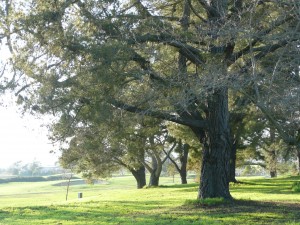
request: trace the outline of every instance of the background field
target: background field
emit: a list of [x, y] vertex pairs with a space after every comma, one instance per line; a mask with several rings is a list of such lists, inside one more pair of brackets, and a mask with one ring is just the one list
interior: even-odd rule
[[[290, 177], [273, 179], [253, 178], [245, 178], [241, 180], [245, 183], [231, 185], [231, 192], [237, 202], [212, 206], [206, 205], [199, 207], [192, 204], [187, 205], [185, 200], [195, 200], [197, 195], [198, 184], [192, 183], [185, 185], [174, 184], [172, 178], [161, 178], [162, 187], [154, 188], [148, 188], [137, 190], [133, 177], [129, 176], [112, 178], [99, 184], [87, 185], [80, 181], [74, 180], [69, 192], [69, 201], [65, 201], [66, 188], [61, 181], [10, 183], [0, 185], [0, 224], [109, 224], [300, 224], [300, 194], [291, 190], [292, 183], [300, 179], [300, 177]], [[83, 193], [83, 199], [76, 198], [78, 191]], [[179, 182], [178, 177], [175, 182]]]

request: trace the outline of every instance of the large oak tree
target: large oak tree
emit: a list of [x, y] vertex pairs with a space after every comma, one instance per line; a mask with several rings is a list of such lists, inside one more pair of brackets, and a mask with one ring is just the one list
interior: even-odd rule
[[[216, 0], [148, 1], [134, 0], [126, 1], [108, 0], [104, 1], [56, 0], [34, 0], [12, 5], [10, 15], [13, 16], [10, 35], [15, 70], [23, 80], [19, 79], [20, 88], [17, 92], [20, 101], [27, 107], [40, 113], [50, 113], [70, 121], [70, 125], [89, 126], [89, 118], [94, 114], [101, 115], [104, 123], [109, 121], [113, 112], [121, 110], [169, 121], [188, 126], [194, 133], [203, 146], [201, 177], [198, 198], [219, 197], [231, 199], [229, 188], [230, 134], [228, 122], [228, 90], [238, 90], [259, 83], [263, 74], [265, 80], [272, 79], [268, 74], [260, 73], [262, 67], [261, 62], [271, 54], [278, 58], [275, 53], [296, 44], [298, 39], [292, 31], [299, 29], [298, 1], [289, 0]], [[276, 61], [269, 63], [269, 67], [275, 67]]]

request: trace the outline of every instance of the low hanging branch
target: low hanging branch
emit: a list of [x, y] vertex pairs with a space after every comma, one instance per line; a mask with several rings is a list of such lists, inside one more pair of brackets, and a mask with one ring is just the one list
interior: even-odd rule
[[203, 129], [207, 127], [207, 122], [204, 120], [196, 120], [186, 118], [182, 118], [179, 116], [166, 113], [158, 111], [148, 110], [139, 108], [135, 106], [129, 105], [116, 100], [112, 100], [111, 102], [110, 100], [111, 105], [117, 108], [122, 109], [129, 112], [136, 113], [141, 115], [150, 116], [159, 119], [161, 119], [169, 121], [188, 126], [192, 127], [203, 128]]

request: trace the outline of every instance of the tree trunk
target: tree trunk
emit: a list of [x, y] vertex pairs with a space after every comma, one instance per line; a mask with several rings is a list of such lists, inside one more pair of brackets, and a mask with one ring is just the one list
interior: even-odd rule
[[236, 157], [237, 147], [236, 140], [234, 140], [231, 146], [230, 157], [230, 163], [229, 178], [229, 182], [233, 182], [236, 183], [237, 181], [235, 177], [236, 167]]
[[183, 141], [179, 140], [178, 145], [180, 156], [180, 160], [181, 166], [178, 165], [175, 160], [174, 160], [165, 152], [167, 156], [173, 164], [180, 175], [181, 179], [181, 184], [187, 184], [187, 163], [189, 151], [189, 145], [187, 144], [183, 144], [182, 146], [182, 142]]
[[208, 121], [207, 144], [205, 144], [202, 162], [200, 185], [198, 195], [198, 199], [221, 197], [225, 199], [232, 199], [229, 190], [229, 167], [230, 155], [229, 140], [228, 111], [228, 99], [227, 88], [220, 88], [213, 92], [208, 100]]
[[146, 167], [142, 166], [140, 167], [136, 170], [132, 169], [133, 170], [130, 170], [136, 180], [137, 184], [137, 189], [140, 189], [144, 187], [145, 185], [146, 187], [146, 181], [145, 168]]
[[298, 175], [300, 175], [300, 149], [298, 146], [297, 151], [298, 165]]
[[[269, 150], [267, 151], [268, 157], [268, 166], [271, 178], [277, 177], [277, 159], [276, 152], [273, 148], [273, 150]], [[273, 128], [270, 128], [270, 140], [271, 144], [275, 142], [275, 132]]]
[[154, 170], [150, 175], [150, 179], [149, 184], [150, 188], [152, 186], [158, 186], [159, 184], [159, 176], [156, 176], [156, 174]]
[[187, 164], [189, 149], [189, 145], [187, 144], [185, 144], [181, 147], [184, 149], [182, 149], [183, 151], [181, 157], [180, 156], [181, 167], [179, 171], [181, 179], [181, 184], [187, 184]]
[[187, 184], [187, 175], [186, 171], [180, 171], [181, 183], [182, 184]]
[[159, 179], [161, 171], [161, 167], [160, 169], [158, 162], [156, 161], [158, 160], [153, 154], [152, 159], [152, 170], [150, 172], [150, 177], [149, 186], [158, 186], [159, 184]]
[[277, 163], [276, 154], [275, 150], [272, 150], [268, 152], [269, 156], [269, 169], [271, 178], [277, 177]]

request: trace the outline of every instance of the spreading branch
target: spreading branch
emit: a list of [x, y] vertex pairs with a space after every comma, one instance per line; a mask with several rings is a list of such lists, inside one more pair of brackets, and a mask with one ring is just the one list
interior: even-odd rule
[[114, 100], [110, 101], [111, 105], [117, 108], [122, 109], [129, 112], [136, 113], [142, 115], [153, 117], [155, 118], [169, 121], [184, 125], [191, 127], [201, 128], [203, 129], [207, 127], [207, 122], [204, 120], [199, 120], [193, 119], [183, 118], [177, 115], [173, 115], [168, 113], [146, 109], [142, 109], [138, 107], [126, 104], [116, 100]]
[[200, 50], [180, 41], [175, 39], [172, 35], [167, 34], [163, 33], [158, 35], [154, 34], [149, 34], [148, 32], [148, 34], [137, 36], [133, 39], [128, 40], [128, 44], [144, 43], [149, 42], [167, 44], [176, 48], [180, 51], [179, 52], [192, 62], [198, 65], [204, 64], [205, 60], [202, 58]]

